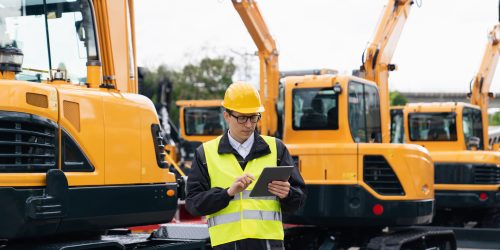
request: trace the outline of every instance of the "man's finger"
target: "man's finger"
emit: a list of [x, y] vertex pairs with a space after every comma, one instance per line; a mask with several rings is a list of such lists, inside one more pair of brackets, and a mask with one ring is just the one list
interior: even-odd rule
[[273, 189], [269, 189], [269, 191], [270, 193], [279, 197], [282, 198], [286, 197], [287, 193], [281, 192], [278, 191]]
[[276, 185], [289, 187], [290, 185], [291, 184], [287, 181], [272, 181], [271, 183]]
[[245, 185], [249, 185], [251, 182], [252, 181], [245, 176], [242, 176], [241, 179], [245, 184]]
[[239, 182], [245, 185], [246, 185], [246, 179], [242, 177], [240, 177]]
[[270, 185], [269, 184], [268, 189], [271, 190], [278, 192], [287, 192], [287, 189], [281, 188], [276, 186]]
[[280, 195], [277, 191], [270, 189], [269, 188], [269, 192], [273, 194], [274, 195], [279, 196]]
[[255, 177], [252, 175], [248, 173], [245, 173], [245, 176], [250, 179], [250, 180], [255, 181]]
[[280, 185], [282, 184], [271, 183], [270, 182], [268, 186], [271, 186], [275, 188], [285, 190], [289, 190], [290, 188], [290, 186], [286, 184]]
[[243, 178], [247, 184], [248, 185], [250, 185], [252, 183], [252, 179], [249, 178], [245, 176], [244, 178], [243, 176]]

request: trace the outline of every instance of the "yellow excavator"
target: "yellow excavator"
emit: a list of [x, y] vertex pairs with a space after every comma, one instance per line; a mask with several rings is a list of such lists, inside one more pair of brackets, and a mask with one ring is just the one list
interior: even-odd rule
[[489, 90], [496, 67], [499, 53], [500, 24], [497, 24], [489, 34], [489, 39], [479, 71], [473, 80], [471, 91], [468, 95], [472, 103], [420, 103], [408, 104], [403, 107], [393, 107], [391, 111], [391, 137], [393, 143], [409, 143], [422, 145], [430, 151], [435, 167], [435, 186], [437, 215], [434, 223], [440, 225], [463, 226], [469, 222], [475, 222], [477, 227], [500, 227], [500, 191], [500, 152], [490, 149], [488, 142], [488, 102], [492, 95]]
[[[381, 247], [392, 239], [404, 239], [395, 244], [400, 248], [411, 249], [422, 243], [439, 248], [446, 246], [455, 247], [453, 234], [447, 231], [406, 230], [392, 231], [390, 235], [382, 232], [381, 228], [397, 226], [422, 225], [432, 222], [434, 202], [433, 164], [427, 149], [416, 145], [399, 145], [382, 142], [383, 138], [389, 143], [389, 108], [386, 84], [389, 70], [393, 67], [389, 62], [413, 1], [390, 0], [386, 7], [373, 44], [375, 51], [369, 51], [364, 73], [368, 79], [347, 75], [328, 74], [322, 75], [288, 76], [280, 81], [276, 46], [254, 0], [232, 1], [257, 47], [260, 61], [260, 94], [266, 108], [259, 127], [262, 134], [279, 136], [286, 144], [307, 185], [308, 197], [304, 206], [297, 213], [284, 215], [284, 221], [296, 225], [286, 229], [285, 246], [290, 249], [324, 248], [358, 246], [364, 247], [376, 245]], [[203, 121], [200, 125], [212, 123], [202, 117], [204, 107], [210, 106], [213, 117], [222, 122], [216, 113], [221, 111], [219, 101], [211, 101], [206, 103], [187, 101], [178, 103], [181, 109], [181, 125], [182, 137], [188, 131], [195, 131], [197, 136], [203, 136], [204, 128], [186, 128], [195, 124], [196, 119]], [[200, 141], [211, 137], [196, 137]], [[189, 112], [196, 109], [197, 115]]]
[[97, 234], [106, 229], [169, 222], [177, 210], [177, 184], [165, 161], [159, 122], [153, 103], [145, 97], [138, 94], [134, 28], [133, 1], [78, 0], [52, 1], [42, 0], [20, 1], [0, 0], [0, 237], [2, 246], [7, 242], [30, 238], [42, 239], [63, 235], [79, 236], [83, 234]]

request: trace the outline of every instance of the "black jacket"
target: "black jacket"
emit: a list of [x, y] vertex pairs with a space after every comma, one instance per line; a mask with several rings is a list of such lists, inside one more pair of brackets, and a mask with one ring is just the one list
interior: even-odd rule
[[[187, 188], [186, 209], [194, 216], [208, 215], [216, 212], [226, 207], [233, 197], [229, 196], [226, 189], [210, 186], [210, 177], [208, 171], [203, 145], [201, 145], [196, 150], [187, 182]], [[244, 170], [248, 161], [271, 153], [269, 146], [256, 130], [254, 136], [254, 142], [250, 151], [246, 158], [241, 157], [238, 153], [230, 144], [227, 130], [219, 142], [218, 151], [219, 154], [226, 154], [230, 153], [234, 154], [243, 170]], [[284, 212], [293, 212], [304, 204], [306, 196], [305, 184], [296, 166], [292, 172], [289, 182], [291, 186], [289, 195], [285, 199], [280, 199], [281, 209]], [[293, 166], [294, 162], [282, 140], [276, 139], [277, 151], [277, 166]]]

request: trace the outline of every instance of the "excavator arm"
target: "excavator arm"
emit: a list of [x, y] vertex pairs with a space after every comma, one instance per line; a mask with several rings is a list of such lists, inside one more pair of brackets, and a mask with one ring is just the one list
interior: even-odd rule
[[260, 64], [260, 87], [259, 92], [265, 108], [265, 112], [262, 117], [261, 124], [261, 134], [275, 135], [277, 128], [277, 114], [275, 105], [278, 97], [279, 70], [278, 65], [278, 53], [275, 41], [272, 37], [255, 1], [251, 0], [232, 0], [233, 4], [251, 36], [258, 49], [258, 53]]
[[482, 114], [483, 131], [483, 141], [486, 149], [488, 145], [488, 106], [489, 98], [494, 96], [490, 92], [491, 83], [497, 66], [498, 58], [500, 51], [499, 41], [500, 39], [500, 24], [497, 24], [489, 34], [488, 39], [488, 43], [485, 50], [480, 68], [473, 81], [471, 92], [469, 95], [471, 99], [471, 104], [479, 106]]
[[374, 37], [365, 53], [363, 64], [360, 69], [364, 74], [364, 78], [373, 81], [378, 85], [380, 93], [380, 103], [382, 127], [382, 142], [387, 143], [390, 141], [389, 120], [389, 99], [388, 76], [388, 72], [396, 69], [396, 66], [390, 63], [403, 28], [409, 14], [410, 8], [413, 2], [412, 0], [390, 0], [384, 10], [383, 15], [379, 23]]

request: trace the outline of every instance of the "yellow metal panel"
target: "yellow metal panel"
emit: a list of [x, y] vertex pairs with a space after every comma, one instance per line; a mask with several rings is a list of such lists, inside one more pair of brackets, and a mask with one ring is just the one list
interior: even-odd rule
[[105, 184], [127, 184], [140, 183], [141, 169], [141, 119], [139, 105], [133, 101], [134, 95], [126, 94], [121, 94], [110, 90], [110, 97], [104, 99], [104, 113], [105, 135], [105, 150], [106, 154], [105, 163]]
[[436, 184], [435, 187], [436, 190], [445, 190], [466, 191], [498, 191], [500, 186], [496, 185], [473, 185], [469, 184], [467, 185], [463, 184], [459, 185], [449, 184]]
[[70, 134], [94, 167], [95, 171], [90, 173], [86, 172], [82, 173], [68, 172], [66, 174], [70, 186], [88, 185], [88, 186], [104, 184], [105, 162], [105, 151], [104, 144], [105, 140], [104, 127], [104, 121], [103, 98], [109, 95], [107, 90], [81, 88], [68, 85], [58, 85], [60, 96], [60, 102], [62, 107], [63, 102], [69, 102], [78, 103], [80, 112], [80, 132], [65, 115], [61, 116], [60, 125], [63, 128]]
[[330, 144], [288, 144], [287, 146], [292, 156], [299, 156], [299, 169], [306, 183], [311, 184], [321, 184], [340, 185], [357, 184], [358, 180], [358, 174], [357, 159], [356, 155], [357, 151], [357, 144], [328, 143]]
[[45, 180], [46, 174], [44, 173], [3, 173], [0, 177], [0, 187], [29, 187], [44, 186], [46, 182]]
[[[12, 111], [35, 114], [49, 119], [55, 122], [58, 122], [58, 100], [57, 91], [54, 87], [47, 84], [33, 83], [17, 81], [1, 81], [0, 102], [0, 110], [8, 111]], [[32, 93], [48, 96], [48, 108], [45, 108], [31, 105], [26, 102], [26, 93]]]
[[488, 151], [481, 151], [483, 150], [476, 151], [464, 150], [460, 150], [454, 151], [451, 150], [447, 151], [439, 151], [431, 152], [431, 155], [434, 161], [434, 162], [453, 163], [466, 163], [487, 164], [500, 164], [500, 152]]
[[[434, 194], [433, 190], [434, 182], [434, 172], [433, 163], [426, 149], [417, 145], [401, 144], [377, 144], [359, 143], [359, 161], [362, 162], [364, 155], [382, 155], [389, 164], [398, 178], [405, 192], [405, 196], [383, 196], [376, 193], [373, 189], [363, 182], [363, 174], [360, 175], [360, 182], [371, 194], [380, 199], [387, 200], [401, 200], [434, 199]], [[359, 163], [360, 171], [362, 173], [363, 164]]]

